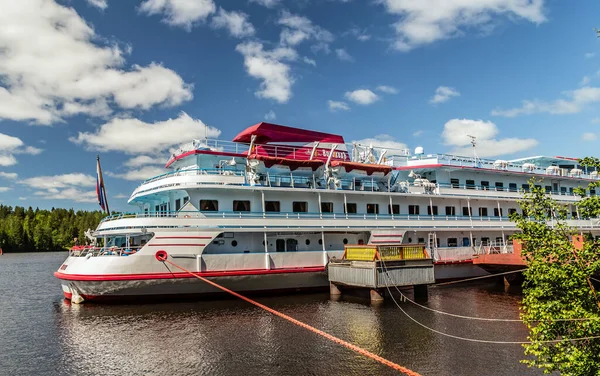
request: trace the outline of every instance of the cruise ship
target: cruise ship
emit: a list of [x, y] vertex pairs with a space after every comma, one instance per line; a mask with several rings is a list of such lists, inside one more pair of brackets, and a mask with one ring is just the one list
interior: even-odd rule
[[195, 140], [172, 154], [166, 165], [170, 171], [145, 181], [134, 190], [127, 202], [138, 208], [137, 212], [113, 214], [105, 218], [89, 236], [90, 245], [74, 247], [55, 275], [60, 280], [65, 297], [75, 302], [193, 295], [219, 293], [217, 289], [156, 259], [157, 251], [164, 251], [172, 262], [235, 291], [244, 292], [288, 291], [328, 287], [327, 266], [331, 258], [342, 258], [346, 245], [423, 245], [434, 259], [436, 280], [463, 278], [487, 274], [471, 262], [477, 254], [512, 253], [511, 235], [517, 230], [508, 215], [520, 209], [517, 201], [528, 189], [531, 177], [543, 178], [542, 187], [555, 199], [568, 204], [571, 209], [570, 224], [595, 234], [598, 230], [597, 222], [579, 217], [574, 190], [598, 179], [598, 171], [583, 169], [574, 158], [537, 156], [515, 160], [489, 160], [471, 156], [428, 154], [420, 147], [413, 150], [386, 150], [375, 145], [347, 144], [342, 136], [262, 122], [245, 129], [231, 141]]

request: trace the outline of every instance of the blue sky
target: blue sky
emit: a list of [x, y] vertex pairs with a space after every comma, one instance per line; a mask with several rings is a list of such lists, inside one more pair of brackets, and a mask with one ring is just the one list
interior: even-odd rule
[[391, 147], [424, 147], [427, 152], [468, 152], [468, 133], [478, 136], [480, 157], [509, 159], [530, 155], [597, 156], [600, 128], [600, 43], [592, 29], [600, 26], [600, 5], [597, 1], [503, 0], [390, 0], [370, 1], [348, 0], [235, 0], [150, 0], [128, 1], [106, 0], [35, 0], [14, 2], [5, 0], [0, 13], [0, 201], [6, 205], [98, 209], [94, 193], [96, 153], [101, 155], [111, 210], [127, 210], [126, 198], [143, 179], [160, 173], [171, 149], [204, 135], [206, 123], [209, 135], [229, 140], [245, 127], [264, 121], [342, 134], [348, 142], [358, 140]]

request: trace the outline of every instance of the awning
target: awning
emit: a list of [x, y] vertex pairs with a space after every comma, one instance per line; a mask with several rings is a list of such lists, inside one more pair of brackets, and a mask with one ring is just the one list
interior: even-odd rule
[[302, 129], [285, 126], [269, 123], [261, 122], [246, 129], [237, 135], [233, 140], [235, 142], [250, 143], [253, 135], [257, 135], [255, 142], [259, 144], [263, 144], [273, 142], [291, 142], [308, 143], [317, 141], [327, 143], [343, 144], [344, 140], [342, 136], [338, 135]]

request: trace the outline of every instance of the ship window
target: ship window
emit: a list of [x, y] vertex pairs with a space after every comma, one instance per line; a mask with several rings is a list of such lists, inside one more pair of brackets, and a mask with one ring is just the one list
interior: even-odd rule
[[464, 207], [462, 208], [463, 216], [471, 216], [472, 212], [471, 208], [469, 207]]
[[388, 214], [400, 214], [400, 205], [396, 204], [391, 204], [393, 205], [388, 205]]
[[436, 206], [428, 206], [427, 209], [428, 215], [438, 215], [438, 207]]
[[495, 241], [496, 243], [496, 245], [501, 245], [505, 242], [503, 242], [503, 238], [501, 237], [496, 237]]
[[236, 240], [233, 240], [231, 243], [232, 246], [235, 247], [239, 244], [238, 243]]
[[489, 181], [481, 181], [481, 185], [483, 190], [489, 190]]
[[408, 206], [409, 210], [409, 215], [419, 215], [419, 206], [417, 205], [410, 205]]
[[488, 237], [482, 237], [481, 240], [481, 245], [489, 245], [490, 242]]
[[575, 210], [573, 213], [572, 211], [572, 218], [576, 219], [578, 218], [578, 214]]
[[458, 245], [457, 238], [448, 238], [447, 242], [447, 246], [450, 247], [457, 247]]
[[473, 180], [466, 180], [466, 188], [469, 189], [475, 189], [475, 181]]
[[333, 211], [333, 203], [331, 202], [322, 202], [321, 205], [321, 211], [324, 213], [332, 213]]
[[502, 208], [498, 209], [499, 208], [494, 208], [494, 216], [497, 217], [501, 217], [503, 213], [502, 212]]
[[517, 192], [517, 184], [515, 183], [509, 183], [509, 191], [512, 192]]
[[541, 185], [535, 185], [536, 190], [537, 189], [541, 189], [542, 188]]
[[547, 193], [551, 193], [552, 191], [552, 186], [545, 186], [545, 192]]
[[379, 214], [379, 204], [369, 203], [366, 206], [367, 213], [370, 214]]
[[348, 244], [348, 239], [346, 238], [343, 239], [343, 243], [344, 245]]
[[567, 188], [565, 187], [560, 187], [560, 190], [561, 194], [566, 194], [567, 190]]
[[423, 238], [418, 238], [418, 244], [423, 244], [425, 243], [425, 239]]
[[323, 243], [322, 239], [319, 239], [318, 242], [319, 245], [322, 245]]
[[218, 201], [216, 200], [200, 200], [200, 211], [218, 211]]
[[590, 189], [590, 196], [595, 196], [596, 194], [596, 190], [594, 189]]
[[183, 200], [183, 204], [185, 205], [189, 200], [189, 196], [185, 196]]
[[250, 212], [251, 210], [250, 201], [248, 200], [234, 200], [233, 203], [233, 211], [236, 212]]
[[178, 211], [180, 210], [181, 206], [181, 199], [177, 199], [175, 202], [175, 210]]
[[522, 184], [521, 187], [524, 192], [529, 192], [530, 188], [530, 185], [528, 184]]
[[571, 194], [571, 196], [574, 192], [574, 188], [573, 187], [569, 187], [569, 194]]
[[479, 210], [479, 216], [482, 217], [488, 216], [488, 212], [487, 208], [483, 207], [480, 207]]
[[452, 216], [456, 215], [455, 211], [455, 207], [453, 206], [447, 206], [446, 205], [445, 210], [446, 215]]
[[356, 214], [357, 212], [357, 204], [355, 203], [347, 203], [346, 206], [346, 213], [349, 214]]
[[280, 212], [280, 202], [278, 201], [265, 201], [265, 212]]
[[450, 178], [451, 188], [459, 188], [459, 183], [460, 185], [459, 179], [453, 178], [451, 180]]
[[298, 213], [304, 213], [308, 212], [308, 206], [307, 202], [293, 202], [293, 212]]
[[298, 250], [298, 241], [295, 239], [291, 238], [286, 240], [286, 247], [288, 252], [293, 252]]
[[305, 242], [305, 243], [307, 246], [310, 245], [311, 242], [310, 239], [306, 239]]
[[285, 240], [283, 239], [277, 239], [276, 242], [276, 252], [285, 252]]
[[517, 213], [517, 209], [515, 208], [509, 208], [508, 210], [508, 214], [510, 215], [516, 213]]
[[469, 247], [470, 245], [470, 239], [467, 237], [463, 237], [462, 242], [463, 247]]
[[497, 191], [503, 191], [503, 182], [495, 182], [495, 187]]

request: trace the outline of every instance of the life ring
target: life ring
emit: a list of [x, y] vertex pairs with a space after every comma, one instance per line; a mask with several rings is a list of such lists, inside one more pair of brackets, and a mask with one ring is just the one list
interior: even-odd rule
[[164, 250], [159, 250], [155, 253], [155, 257], [158, 261], [163, 262], [167, 260], [168, 256], [167, 252]]

